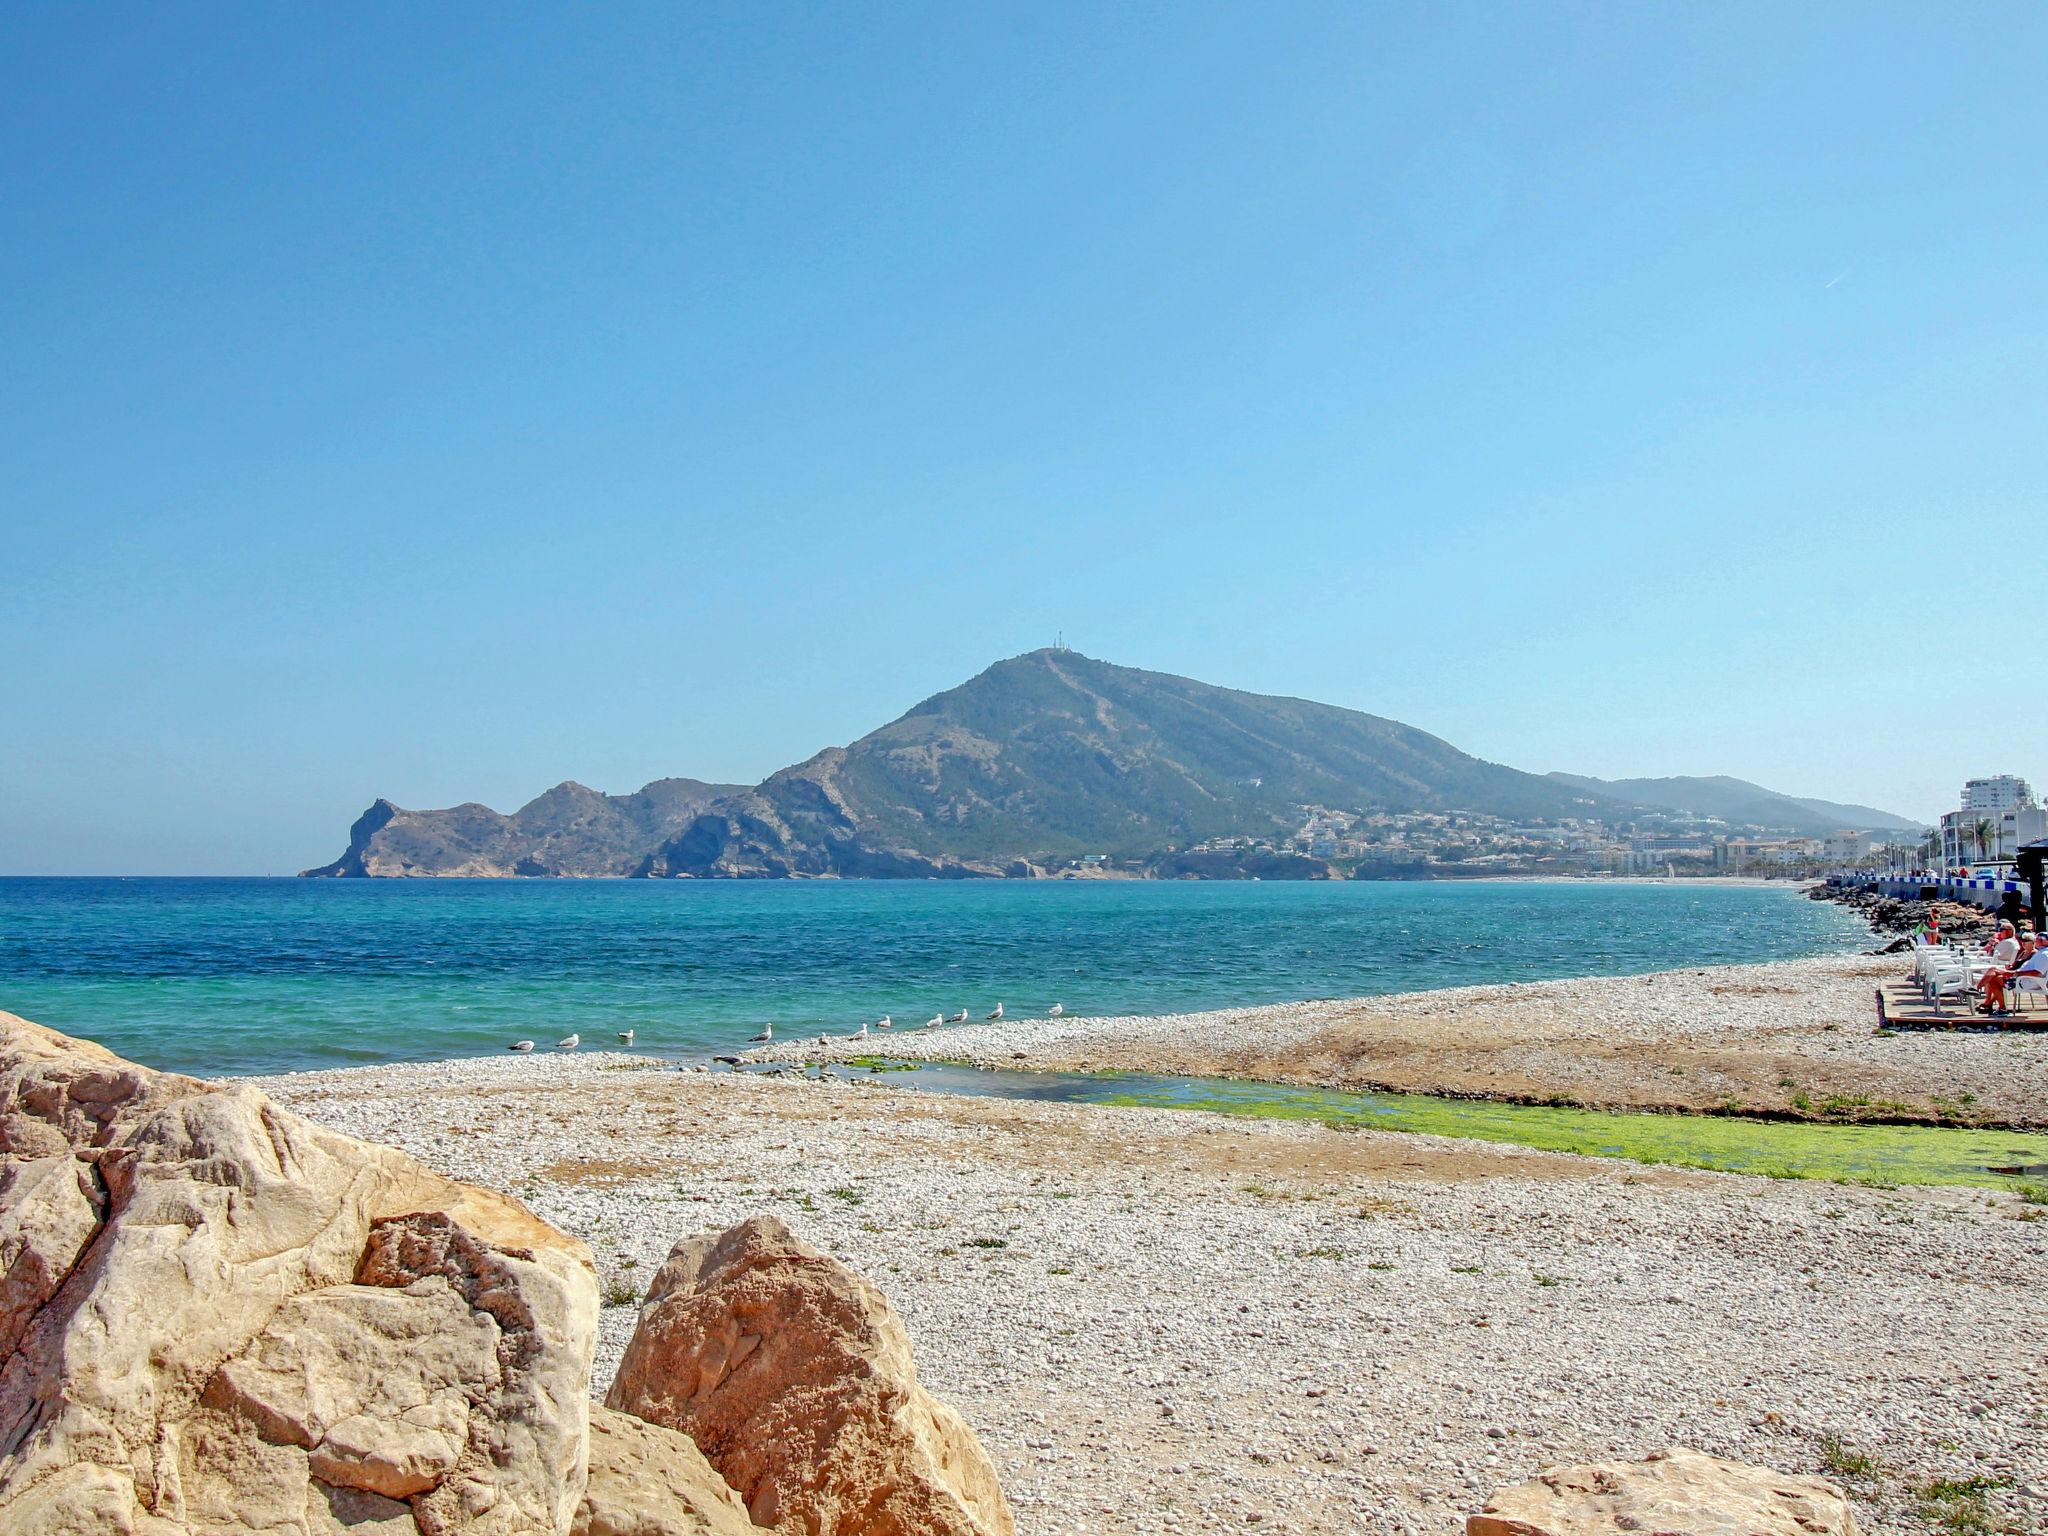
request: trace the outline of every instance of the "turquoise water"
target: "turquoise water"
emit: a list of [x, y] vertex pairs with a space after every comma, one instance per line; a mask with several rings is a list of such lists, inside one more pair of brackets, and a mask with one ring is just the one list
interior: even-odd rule
[[1039, 1013], [1056, 1001], [1078, 1014], [1144, 1013], [1815, 955], [1845, 950], [1865, 939], [1862, 925], [1842, 909], [1780, 888], [1599, 883], [769, 882], [400, 881], [0, 879], [0, 1008], [100, 1042], [147, 1064], [200, 1073], [256, 1072], [494, 1053], [522, 1036], [546, 1044], [574, 1029], [595, 1046], [632, 1027], [638, 1050], [682, 1056], [734, 1049], [771, 1019], [782, 1033], [848, 1029], [886, 1013], [913, 1025], [940, 1011]]

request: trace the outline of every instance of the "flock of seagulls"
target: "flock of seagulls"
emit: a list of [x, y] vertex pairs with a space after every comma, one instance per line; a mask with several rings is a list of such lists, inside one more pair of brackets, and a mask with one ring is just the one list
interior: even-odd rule
[[[969, 1009], [963, 1008], [950, 1015], [936, 1013], [919, 1028], [929, 1030], [945, 1025], [957, 1025], [969, 1022]], [[885, 1014], [871, 1025], [865, 1020], [848, 1039], [869, 1039], [870, 1029], [887, 1030], [894, 1028], [893, 1016]], [[760, 1033], [750, 1037], [748, 1044], [769, 1044], [774, 1042], [774, 1024], [763, 1023]], [[575, 1051], [581, 1044], [580, 1033], [572, 1033], [556, 1042], [556, 1050]], [[536, 1049], [536, 1042], [529, 1038], [511, 1042], [508, 1049], [514, 1052], [529, 1053]], [[1000, 1022], [1006, 1017], [1004, 1005], [1000, 1001], [983, 1017], [986, 1023]], [[617, 1038], [628, 1047], [634, 1043], [637, 1031], [630, 1028], [617, 1032]], [[1063, 1003], [1055, 1002], [1047, 1010], [1047, 1017], [1061, 1018], [1066, 1012]], [[820, 1034], [817, 1044], [828, 1044], [828, 1037]]]

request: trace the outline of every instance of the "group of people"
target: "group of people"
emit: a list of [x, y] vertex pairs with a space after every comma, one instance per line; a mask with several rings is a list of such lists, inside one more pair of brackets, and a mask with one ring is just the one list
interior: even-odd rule
[[2041, 939], [2031, 930], [2017, 931], [2010, 921], [1999, 923], [1994, 939], [1985, 948], [1994, 965], [1980, 981], [1986, 999], [1977, 1011], [1983, 1014], [2004, 1014], [2007, 1010], [2007, 991], [2017, 976], [2035, 976], [2048, 978], [2048, 942]]

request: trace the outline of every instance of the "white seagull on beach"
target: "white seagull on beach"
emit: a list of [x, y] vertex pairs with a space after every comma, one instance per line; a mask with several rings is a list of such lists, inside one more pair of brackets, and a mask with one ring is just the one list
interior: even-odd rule
[[1004, 1016], [1004, 1009], [1003, 1004], [999, 1002], [995, 1007], [986, 1017], [986, 1021], [993, 1022], [1002, 1020]]
[[883, 1015], [876, 1023], [875, 1027], [879, 1029], [889, 1029], [893, 1027], [893, 1017], [889, 1015]]
[[508, 1048], [515, 1052], [531, 1052], [534, 1048], [534, 1042], [529, 1039], [523, 1039], [512, 1043]]
[[751, 1038], [749, 1043], [759, 1043], [772, 1042], [773, 1036], [773, 1023], [764, 1024], [762, 1032]]
[[850, 1038], [859, 1039], [863, 1039], [868, 1038], [869, 1032], [869, 1026], [867, 1021], [863, 1020], [858, 1031]]
[[1053, 1017], [1061, 1017], [1065, 1012], [1063, 1004], [1056, 1002], [1048, 1009], [1048, 1016]]
[[629, 1045], [634, 1041], [636, 1033], [636, 1029], [628, 1029], [617, 1033], [620, 1041]]
[[945, 1022], [952, 1024], [966, 1023], [970, 1014], [966, 1008], [962, 1008], [956, 1013], [948, 1018]]
[[573, 1033], [557, 1042], [557, 1048], [563, 1050], [575, 1050], [580, 1044], [580, 1033]]
[[932, 1018], [925, 1022], [922, 1028], [926, 1030], [934, 1029], [942, 1024], [944, 1020], [942, 1015], [935, 1014]]

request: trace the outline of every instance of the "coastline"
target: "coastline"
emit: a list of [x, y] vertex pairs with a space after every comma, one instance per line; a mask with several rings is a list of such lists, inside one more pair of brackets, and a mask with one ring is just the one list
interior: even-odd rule
[[1837, 1447], [1883, 1454], [1877, 1471], [1849, 1485], [1867, 1530], [1921, 1531], [1914, 1490], [1933, 1478], [1994, 1478], [2005, 1511], [2039, 1516], [2037, 1400], [2027, 1366], [2048, 1326], [2048, 1296], [2036, 1283], [2047, 1231], [2016, 1196], [1971, 1189], [1877, 1189], [1710, 1173], [1422, 1135], [1142, 1109], [969, 1098], [873, 1085], [699, 1072], [611, 1053], [356, 1068], [251, 1081], [291, 1107], [347, 1133], [395, 1143], [447, 1174], [507, 1189], [593, 1246], [605, 1292], [595, 1390], [601, 1391], [635, 1322], [634, 1300], [674, 1240], [766, 1210], [879, 1281], [909, 1323], [923, 1380], [977, 1425], [1027, 1536], [1107, 1529], [1167, 1535], [1233, 1523], [1301, 1536], [1379, 1529], [1452, 1536], [1486, 1491], [1559, 1463], [1642, 1455], [1677, 1442], [1787, 1470], [1829, 1474]]
[[1222, 1077], [1355, 1091], [1413, 1093], [1592, 1109], [1673, 1113], [1738, 1113], [1817, 1121], [2048, 1128], [2048, 1036], [1978, 1032], [1876, 1034], [1875, 987], [1903, 965], [1896, 957], [1850, 955], [1530, 983], [1510, 983], [1178, 1014], [1106, 1018], [1008, 1019], [1000, 1023], [791, 1040], [749, 1050], [738, 1060], [802, 1064], [881, 1057], [1063, 1072], [1136, 1071], [1171, 1076]]

